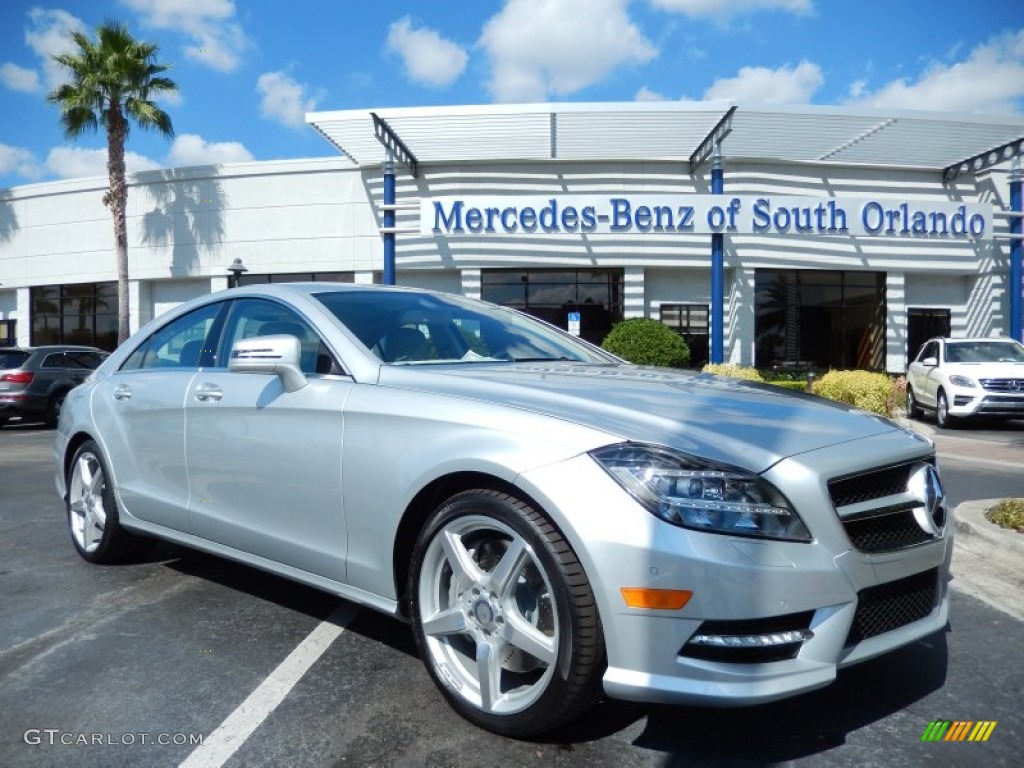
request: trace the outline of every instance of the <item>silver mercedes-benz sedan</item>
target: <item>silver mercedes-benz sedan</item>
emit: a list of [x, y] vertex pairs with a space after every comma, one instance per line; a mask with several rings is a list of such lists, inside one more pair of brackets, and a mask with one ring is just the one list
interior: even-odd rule
[[632, 366], [563, 332], [515, 311], [451, 295], [411, 289], [315, 283], [243, 287], [193, 300], [149, 323], [67, 397], [55, 439], [56, 485], [65, 502], [72, 543], [84, 559], [99, 564], [129, 557], [147, 537], [158, 537], [271, 571], [408, 620], [429, 674], [456, 711], [490, 731], [521, 736], [546, 731], [580, 713], [602, 693], [621, 699], [737, 706], [776, 700], [830, 684], [841, 667], [872, 658], [945, 628], [952, 532], [931, 442], [882, 418], [806, 395], [704, 374]]

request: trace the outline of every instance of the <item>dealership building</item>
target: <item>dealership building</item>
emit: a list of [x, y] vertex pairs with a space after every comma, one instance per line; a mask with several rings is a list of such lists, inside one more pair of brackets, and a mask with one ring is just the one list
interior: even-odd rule
[[[315, 280], [408, 285], [444, 290], [515, 307], [599, 342], [616, 321], [635, 317], [658, 318], [689, 340], [696, 364], [711, 359], [751, 365], [903, 371], [920, 342], [931, 336], [1021, 335], [1020, 157], [1024, 140], [1024, 118], [848, 108], [756, 106], [692, 102], [464, 106], [316, 112], [306, 121], [327, 140], [326, 157], [159, 170], [131, 175], [128, 214], [131, 330], [187, 299], [239, 283]], [[111, 349], [116, 343], [117, 293], [111, 217], [102, 200], [107, 178], [87, 178], [0, 189], [0, 344], [87, 343]]]

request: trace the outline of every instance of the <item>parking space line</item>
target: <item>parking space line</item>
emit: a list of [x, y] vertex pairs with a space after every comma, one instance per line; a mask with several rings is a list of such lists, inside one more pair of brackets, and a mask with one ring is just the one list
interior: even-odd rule
[[358, 606], [347, 601], [342, 603], [301, 642], [255, 690], [180, 764], [179, 768], [220, 768], [244, 743], [266, 718], [282, 701], [308, 670], [343, 632], [359, 610]]

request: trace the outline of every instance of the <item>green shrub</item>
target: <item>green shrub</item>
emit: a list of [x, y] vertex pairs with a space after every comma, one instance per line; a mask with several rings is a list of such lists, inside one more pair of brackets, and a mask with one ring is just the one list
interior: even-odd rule
[[770, 385], [790, 390], [804, 392], [806, 391], [806, 381], [784, 380], [776, 380], [774, 381], [767, 381]]
[[690, 358], [690, 351], [685, 341], [666, 325], [654, 319], [637, 318], [623, 321], [615, 324], [602, 343], [602, 348], [634, 364], [681, 368], [686, 366]]
[[885, 416], [890, 415], [889, 405], [893, 384], [886, 374], [858, 370], [840, 371], [832, 370], [825, 374], [814, 386], [814, 393], [826, 398], [851, 405], [861, 409]]
[[763, 380], [760, 374], [756, 368], [736, 365], [728, 363], [714, 364], [709, 363], [702, 368], [702, 372], [729, 377], [761, 382]]
[[1024, 498], [1008, 498], [1000, 501], [986, 512], [986, 517], [992, 522], [1001, 527], [1024, 533]]

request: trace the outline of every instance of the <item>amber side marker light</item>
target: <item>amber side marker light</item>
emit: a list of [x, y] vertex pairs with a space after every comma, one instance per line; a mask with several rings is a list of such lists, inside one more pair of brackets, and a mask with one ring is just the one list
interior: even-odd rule
[[621, 592], [624, 600], [629, 607], [647, 609], [679, 610], [685, 606], [692, 596], [692, 591], [686, 590], [657, 589], [649, 588], [630, 588], [622, 587]]

